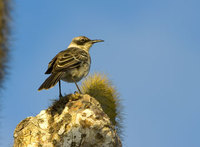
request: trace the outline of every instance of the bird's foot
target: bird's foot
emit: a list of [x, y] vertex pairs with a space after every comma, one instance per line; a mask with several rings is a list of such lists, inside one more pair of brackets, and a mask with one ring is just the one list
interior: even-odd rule
[[62, 94], [59, 94], [59, 97], [60, 99], [63, 98]]
[[80, 91], [75, 91], [74, 94], [82, 94], [82, 92]]

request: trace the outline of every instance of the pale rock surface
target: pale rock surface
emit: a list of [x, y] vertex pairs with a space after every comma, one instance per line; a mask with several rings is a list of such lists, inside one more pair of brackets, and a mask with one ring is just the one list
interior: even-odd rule
[[37, 116], [33, 117], [28, 117], [19, 123], [16, 128], [14, 132], [14, 147], [122, 147], [121, 142], [118, 136], [114, 127], [111, 123], [109, 118], [103, 111], [98, 101], [88, 95], [73, 94], [66, 96], [57, 101], [50, 107], [46, 110], [42, 110]]

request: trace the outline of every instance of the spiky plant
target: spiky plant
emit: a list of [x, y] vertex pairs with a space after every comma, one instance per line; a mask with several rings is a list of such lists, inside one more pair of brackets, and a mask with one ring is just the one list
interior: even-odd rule
[[122, 136], [122, 112], [123, 112], [122, 108], [122, 104], [120, 103], [119, 94], [116, 89], [113, 85], [111, 81], [110, 82], [105, 74], [98, 73], [94, 73], [96, 74], [90, 75], [82, 82], [81, 89], [81, 91], [85, 94], [87, 94], [93, 97], [97, 100], [99, 101], [103, 110], [109, 117], [114, 126], [115, 125], [119, 135]]
[[8, 52], [8, 42], [9, 28], [9, 24], [8, 26], [9, 20], [9, 6], [10, 0], [0, 0], [0, 86], [2, 86], [2, 82], [5, 76], [6, 71], [6, 67]]

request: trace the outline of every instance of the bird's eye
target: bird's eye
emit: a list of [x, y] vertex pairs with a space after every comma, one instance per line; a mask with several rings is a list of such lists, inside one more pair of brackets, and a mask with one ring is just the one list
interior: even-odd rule
[[85, 42], [86, 41], [83, 37], [81, 40], [81, 42]]

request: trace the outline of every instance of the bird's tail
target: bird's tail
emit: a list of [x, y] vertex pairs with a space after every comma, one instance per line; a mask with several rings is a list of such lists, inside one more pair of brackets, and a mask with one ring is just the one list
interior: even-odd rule
[[46, 90], [50, 88], [51, 88], [56, 85], [56, 84], [60, 79], [62, 75], [62, 73], [60, 72], [58, 73], [54, 73], [49, 76], [43, 83], [39, 88], [38, 91], [43, 90], [41, 89], [46, 89]]

